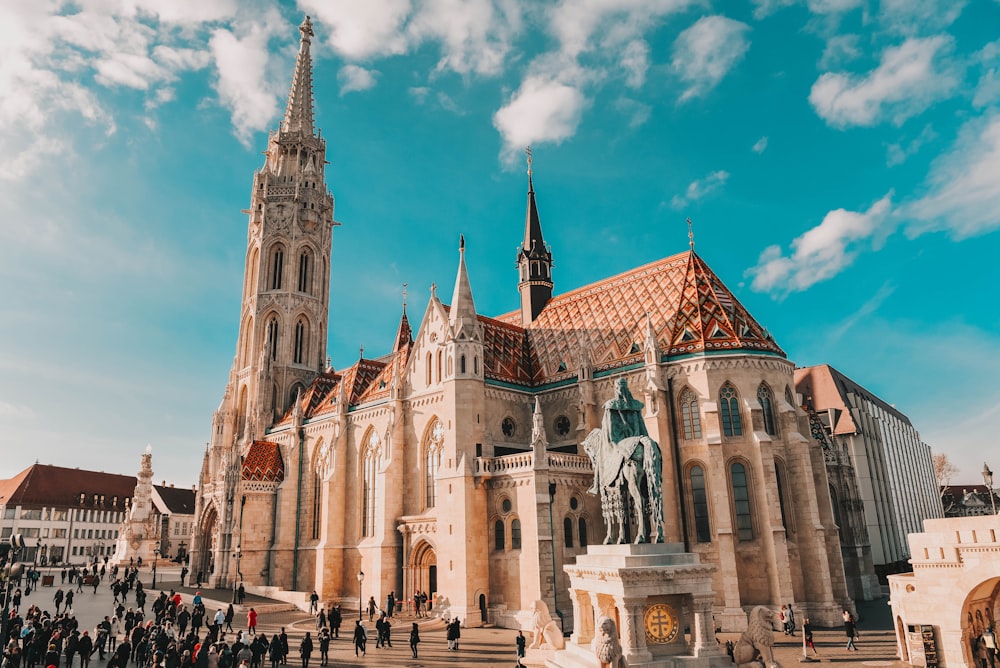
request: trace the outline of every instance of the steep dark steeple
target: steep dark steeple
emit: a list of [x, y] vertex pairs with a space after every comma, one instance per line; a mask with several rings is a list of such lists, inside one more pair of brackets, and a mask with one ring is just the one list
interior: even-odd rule
[[521, 302], [522, 325], [526, 326], [538, 316], [551, 298], [554, 285], [551, 277], [552, 255], [543, 238], [533, 187], [531, 147], [527, 151], [528, 173], [528, 196], [524, 240], [518, 252], [519, 290]]

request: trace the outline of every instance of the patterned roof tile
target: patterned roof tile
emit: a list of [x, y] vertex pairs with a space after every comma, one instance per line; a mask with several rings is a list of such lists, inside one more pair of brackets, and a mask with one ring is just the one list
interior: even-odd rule
[[278, 443], [263, 441], [254, 441], [244, 457], [241, 476], [243, 481], [264, 482], [281, 482], [284, 478], [284, 467]]

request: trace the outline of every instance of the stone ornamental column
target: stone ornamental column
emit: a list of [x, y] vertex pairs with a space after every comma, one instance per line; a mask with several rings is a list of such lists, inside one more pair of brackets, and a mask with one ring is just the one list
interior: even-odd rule
[[646, 601], [646, 597], [614, 597], [620, 613], [621, 626], [620, 633], [623, 653], [628, 663], [639, 663], [651, 661], [652, 657], [646, 646], [643, 624], [643, 617]]
[[571, 592], [571, 601], [573, 606], [574, 622], [574, 631], [570, 640], [573, 644], [586, 645], [590, 643], [594, 635], [596, 594], [574, 588]]
[[694, 631], [692, 639], [692, 649], [695, 657], [721, 655], [722, 651], [715, 637], [714, 628], [713, 612], [714, 594], [693, 597], [694, 623]]

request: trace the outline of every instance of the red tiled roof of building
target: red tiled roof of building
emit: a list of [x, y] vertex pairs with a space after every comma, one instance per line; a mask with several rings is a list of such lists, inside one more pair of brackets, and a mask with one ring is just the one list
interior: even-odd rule
[[172, 514], [187, 515], [193, 515], [195, 507], [195, 490], [188, 488], [178, 488], [170, 486], [154, 485], [155, 490], [166, 506], [168, 511]]
[[244, 457], [241, 476], [243, 481], [266, 482], [281, 482], [284, 478], [284, 468], [279, 445], [273, 442], [261, 441], [254, 441]]
[[125, 498], [131, 498], [136, 486], [136, 477], [41, 464], [34, 464], [9, 480], [0, 481], [0, 503], [25, 507], [68, 507], [101, 508], [125, 510]]

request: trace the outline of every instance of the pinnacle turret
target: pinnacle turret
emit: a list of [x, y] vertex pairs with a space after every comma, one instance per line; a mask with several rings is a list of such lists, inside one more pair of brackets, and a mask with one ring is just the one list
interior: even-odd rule
[[299, 28], [301, 35], [300, 47], [297, 59], [283, 123], [281, 128], [283, 132], [302, 132], [310, 136], [314, 134], [313, 97], [312, 66], [310, 50], [311, 39], [314, 35], [310, 18], [306, 16]]

